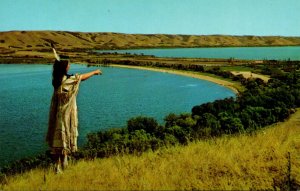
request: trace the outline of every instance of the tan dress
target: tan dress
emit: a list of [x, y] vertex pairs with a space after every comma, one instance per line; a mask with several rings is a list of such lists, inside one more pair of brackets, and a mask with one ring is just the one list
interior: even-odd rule
[[51, 102], [49, 117], [48, 130], [47, 134], [46, 139], [51, 149], [52, 154], [66, 154], [77, 151], [78, 124], [78, 115], [77, 110], [76, 97], [78, 93], [79, 87], [81, 80], [81, 76], [77, 74], [68, 78], [64, 75], [61, 86], [54, 91]]

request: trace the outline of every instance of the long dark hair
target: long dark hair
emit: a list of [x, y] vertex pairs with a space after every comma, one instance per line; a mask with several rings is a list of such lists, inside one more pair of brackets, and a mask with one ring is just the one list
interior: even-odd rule
[[53, 66], [52, 79], [52, 84], [54, 88], [55, 89], [56, 89], [61, 85], [62, 81], [64, 75], [67, 75], [67, 69], [69, 62], [68, 60], [60, 60], [62, 61], [55, 60], [55, 62]]

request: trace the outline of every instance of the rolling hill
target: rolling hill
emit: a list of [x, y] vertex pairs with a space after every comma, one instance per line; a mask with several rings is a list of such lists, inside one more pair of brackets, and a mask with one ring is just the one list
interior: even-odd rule
[[49, 43], [55, 43], [56, 47], [63, 50], [90, 49], [118, 49], [141, 48], [168, 47], [231, 47], [238, 46], [236, 47], [245, 46], [300, 46], [300, 37], [268, 36], [240, 36], [218, 35], [178, 35], [156, 34], [133, 34], [111, 33], [89, 33], [79, 32], [57, 31], [10, 31], [8, 32], [0, 32], [0, 53], [4, 54], [12, 51], [27, 50], [42, 51], [46, 49], [49, 50]]

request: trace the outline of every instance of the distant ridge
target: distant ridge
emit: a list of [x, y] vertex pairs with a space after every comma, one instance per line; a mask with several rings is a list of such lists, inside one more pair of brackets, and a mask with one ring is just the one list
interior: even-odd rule
[[79, 49], [119, 49], [142, 48], [167, 47], [231, 47], [254, 46], [300, 46], [300, 37], [268, 36], [241, 36], [219, 35], [178, 35], [156, 34], [134, 34], [112, 33], [105, 32], [105, 33], [70, 32], [66, 31], [11, 31], [7, 32], [0, 32], [0, 52], [3, 52], [14, 49], [31, 50], [39, 50], [48, 49], [48, 47], [51, 42], [55, 44], [57, 48], [66, 50]]

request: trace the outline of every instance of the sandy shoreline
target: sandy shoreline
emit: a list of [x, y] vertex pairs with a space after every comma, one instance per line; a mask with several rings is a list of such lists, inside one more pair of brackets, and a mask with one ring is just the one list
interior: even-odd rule
[[173, 74], [185, 76], [209, 81], [225, 87], [230, 89], [236, 94], [238, 94], [239, 91], [234, 87], [234, 83], [227, 81], [219, 79], [212, 77], [199, 74], [193, 73], [189, 71], [182, 71], [169, 69], [165, 69], [146, 67], [140, 66], [136, 66], [120, 65], [112, 64], [109, 66], [123, 68], [137, 69], [144, 70], [148, 70], [152, 71], [168, 73]]

